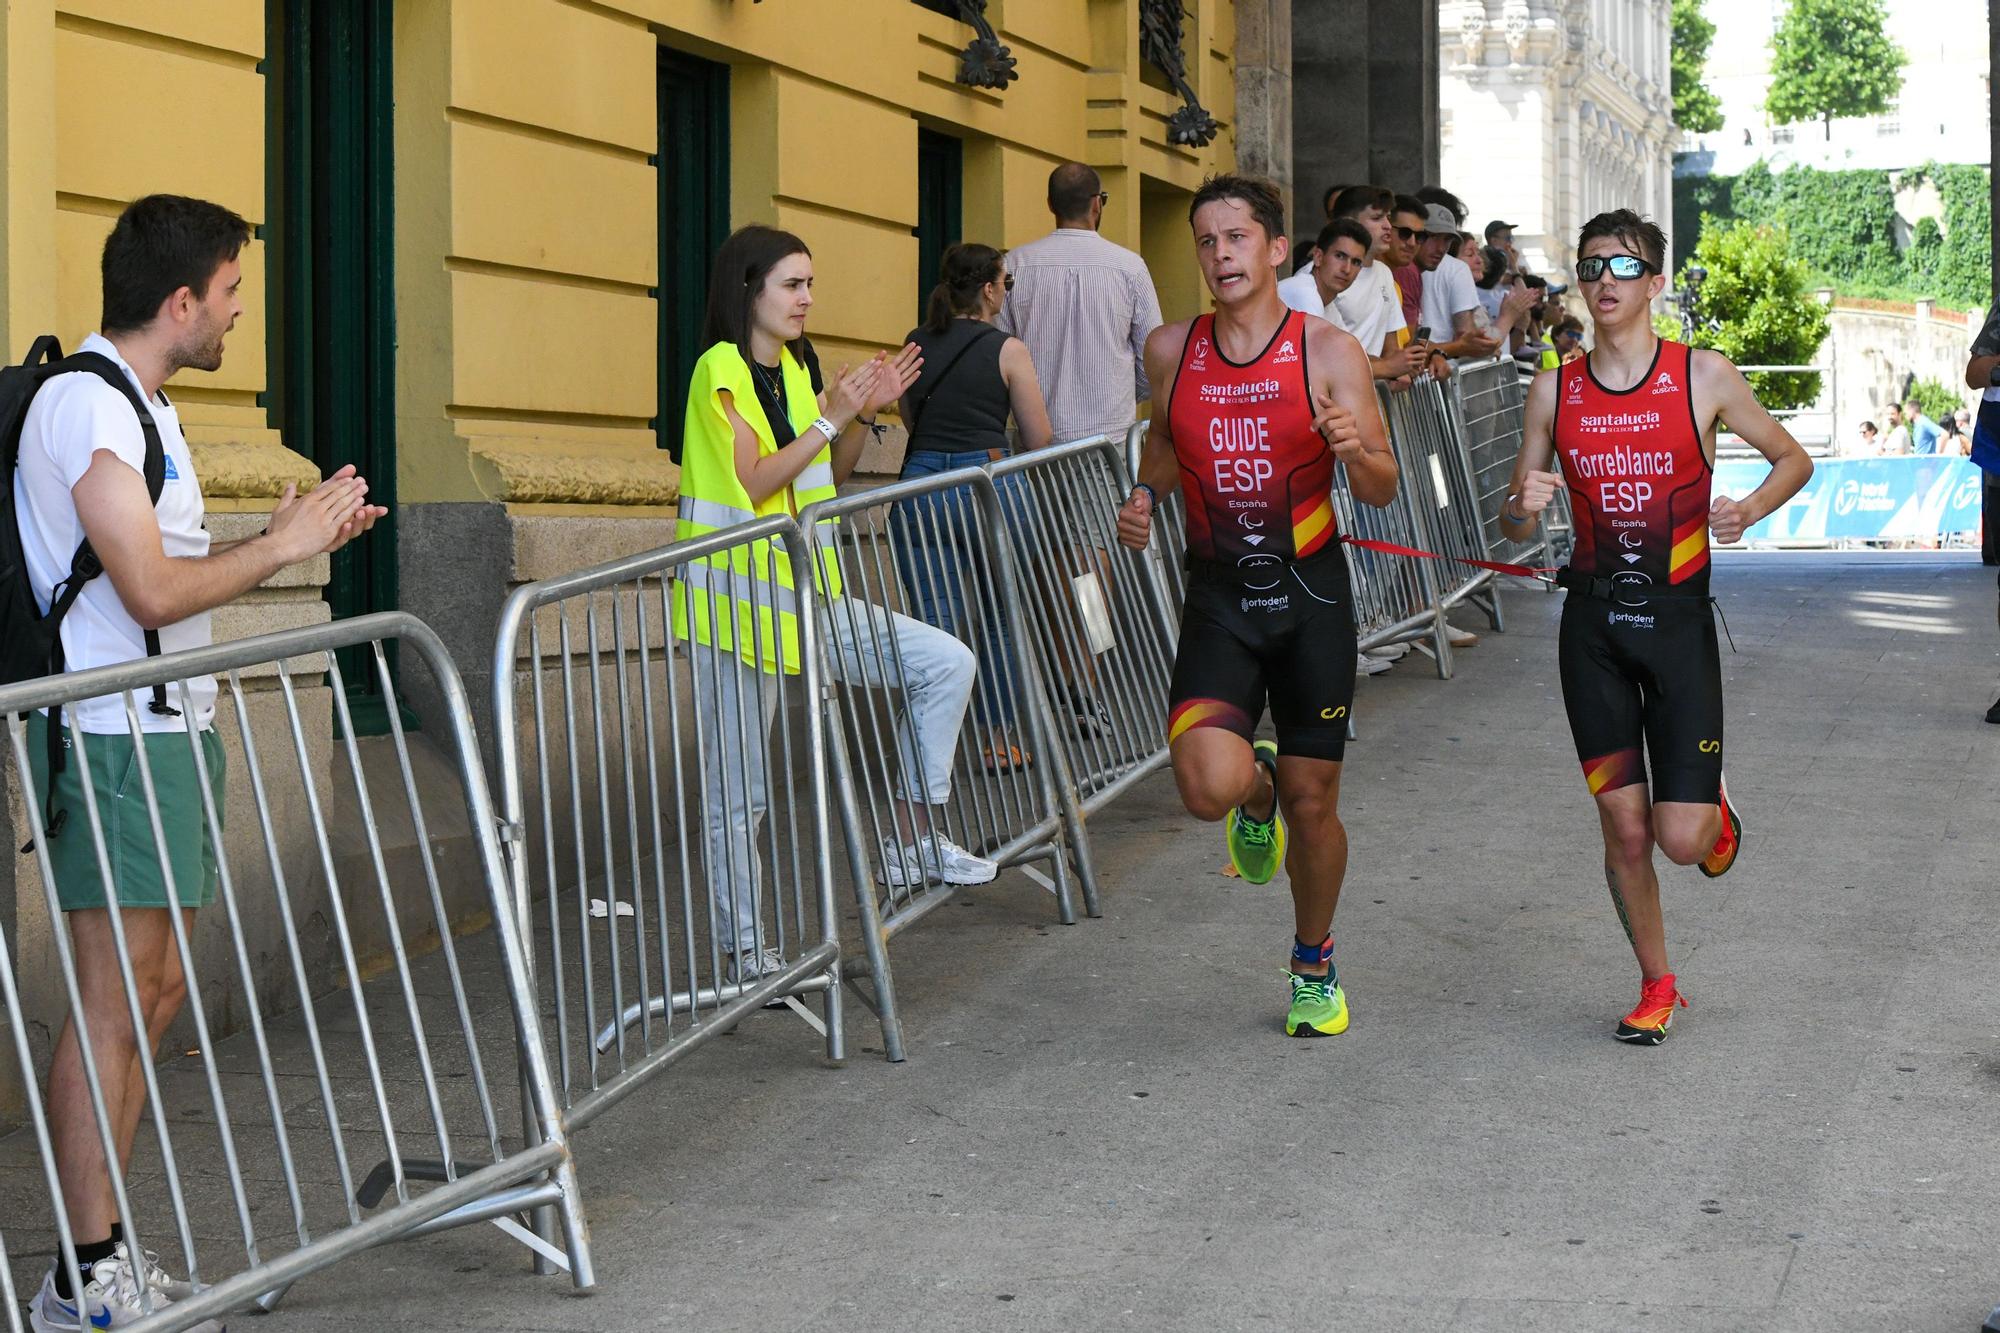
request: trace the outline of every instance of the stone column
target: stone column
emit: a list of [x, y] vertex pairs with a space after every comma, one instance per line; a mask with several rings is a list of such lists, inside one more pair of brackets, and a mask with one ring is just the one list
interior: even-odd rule
[[1293, 167], [1297, 187], [1293, 213], [1296, 231], [1316, 231], [1322, 220], [1321, 197], [1327, 185], [1370, 182], [1405, 191], [1437, 180], [1439, 169], [1439, 116], [1436, 0], [1292, 0]]
[[1269, 178], [1280, 186], [1294, 216], [1293, 143], [1292, 0], [1238, 0], [1236, 11], [1236, 155], [1239, 170]]

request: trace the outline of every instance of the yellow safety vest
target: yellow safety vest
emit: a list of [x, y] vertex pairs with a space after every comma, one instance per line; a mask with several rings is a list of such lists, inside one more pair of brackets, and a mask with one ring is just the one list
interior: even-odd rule
[[[761, 458], [780, 449], [756, 395], [751, 367], [733, 343], [719, 342], [706, 351], [694, 368], [686, 408], [676, 537], [684, 541], [772, 514], [791, 514], [837, 493], [827, 444], [790, 486], [754, 505], [736, 470], [734, 432], [720, 395], [727, 390], [738, 415], [756, 432]], [[765, 539], [732, 547], [683, 566], [673, 588], [673, 629], [678, 638], [738, 653], [740, 659], [769, 673], [798, 673], [800, 666], [795, 577], [785, 547]], [[786, 348], [780, 352], [786, 405], [795, 434], [804, 434], [820, 413], [807, 369]], [[831, 597], [842, 589], [831, 519], [806, 537], [817, 545], [821, 588]]]

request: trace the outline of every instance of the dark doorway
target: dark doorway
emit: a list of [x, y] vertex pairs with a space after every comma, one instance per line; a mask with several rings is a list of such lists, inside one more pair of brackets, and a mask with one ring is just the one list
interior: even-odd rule
[[918, 240], [918, 320], [922, 319], [925, 299], [937, 280], [943, 250], [962, 239], [963, 143], [955, 137], [922, 128], [918, 132], [918, 220], [915, 234]]
[[[391, 511], [372, 533], [333, 555], [326, 598], [338, 619], [397, 607], [393, 240], [391, 0], [353, 0], [331, 5], [304, 0], [268, 0], [267, 91], [269, 124], [267, 242], [271, 351], [266, 404], [287, 445], [311, 459], [323, 475], [351, 463], [370, 481], [370, 499]], [[370, 653], [353, 649], [340, 662], [357, 734], [385, 732], [388, 702]]]
[[661, 48], [658, 69], [659, 145], [657, 164], [659, 195], [659, 402], [654, 427], [658, 444], [679, 461], [687, 386], [694, 364], [705, 349], [700, 344], [711, 261], [729, 231], [729, 127], [728, 66]]

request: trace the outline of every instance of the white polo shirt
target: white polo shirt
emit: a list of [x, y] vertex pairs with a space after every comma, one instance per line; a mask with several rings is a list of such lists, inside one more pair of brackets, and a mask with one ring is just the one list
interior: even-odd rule
[[[95, 375], [81, 372], [56, 376], [40, 387], [25, 416], [14, 486], [20, 533], [34, 595], [43, 611], [49, 606], [55, 585], [67, 577], [75, 551], [85, 536], [71, 493], [99, 450], [109, 451], [143, 477], [145, 450], [144, 431], [129, 399]], [[210, 548], [203, 499], [176, 411], [163, 393], [150, 406], [165, 453], [165, 484], [155, 509], [165, 554], [171, 558], [205, 556]], [[145, 657], [144, 632], [122, 604], [108, 574], [87, 582], [60, 626], [67, 670], [76, 671]], [[86, 732], [120, 734], [130, 731], [119, 696], [105, 696], [65, 707], [65, 716]], [[213, 641], [208, 611], [158, 630], [162, 654], [209, 645]], [[194, 723], [203, 729], [212, 722], [217, 687], [212, 676], [188, 680]], [[182, 731], [189, 719], [152, 713], [148, 691], [136, 699], [143, 731]], [[139, 379], [109, 340], [93, 332], [78, 350], [101, 353], [123, 368], [137, 388]], [[181, 707], [178, 687], [168, 686], [168, 704]]]
[[1361, 272], [1347, 290], [1334, 298], [1344, 326], [1362, 345], [1364, 351], [1371, 357], [1380, 355], [1388, 335], [1406, 328], [1395, 280], [1388, 266], [1376, 260]]

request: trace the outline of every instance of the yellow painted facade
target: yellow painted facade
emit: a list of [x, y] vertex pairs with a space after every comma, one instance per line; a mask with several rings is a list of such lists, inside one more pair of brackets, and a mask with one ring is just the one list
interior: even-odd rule
[[[768, 222], [800, 232], [814, 248], [819, 279], [810, 332], [831, 364], [899, 339], [912, 321], [918, 289], [917, 146], [920, 126], [963, 140], [963, 235], [1011, 247], [1049, 228], [1043, 197], [1048, 169], [1069, 158], [1097, 166], [1111, 195], [1104, 232], [1148, 257], [1170, 318], [1196, 309], [1200, 294], [1186, 238], [1185, 198], [1204, 175], [1233, 164], [1233, 0], [1186, 0], [1188, 80], [1222, 132], [1201, 151], [1169, 145], [1165, 123], [1181, 99], [1142, 72], [1137, 0], [989, 0], [987, 15], [1018, 62], [1019, 80], [1000, 93], [953, 81], [969, 26], [907, 0], [394, 0], [394, 441], [399, 505], [497, 500], [520, 513], [660, 513], [674, 496], [675, 471], [656, 446], [660, 251], [658, 63], [662, 45], [729, 66], [730, 223]], [[267, 207], [266, 0], [9, 0], [0, 41], [0, 302], [10, 354], [51, 328], [70, 345], [97, 322], [97, 249], [123, 203], [156, 189], [208, 196], [263, 224]], [[257, 395], [268, 386], [263, 240], [245, 253], [246, 309], [219, 373], [180, 376], [177, 394], [210, 494], [245, 508], [306, 467], [279, 437]]]

